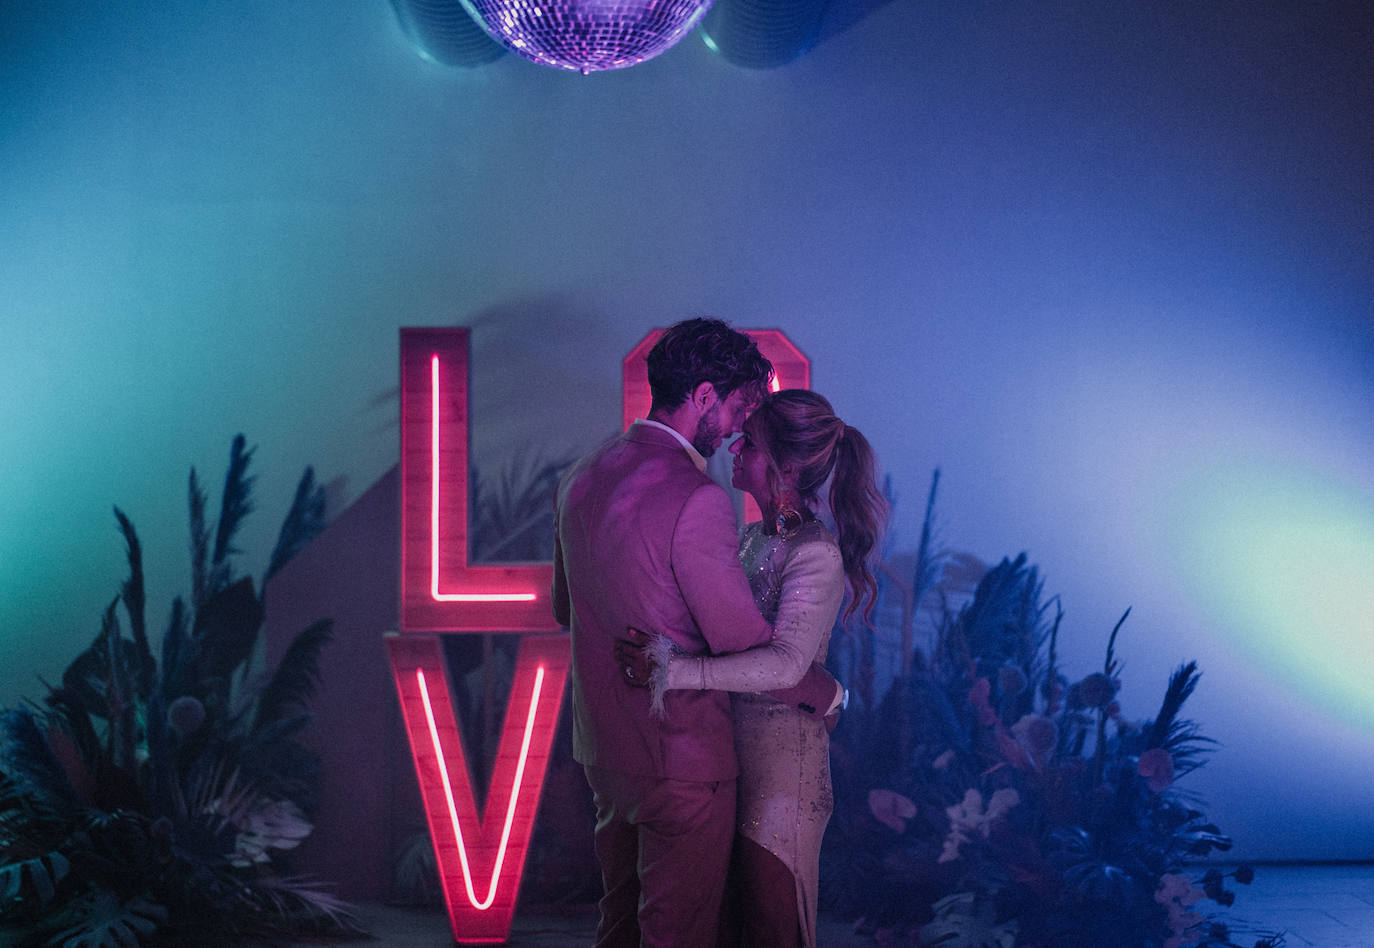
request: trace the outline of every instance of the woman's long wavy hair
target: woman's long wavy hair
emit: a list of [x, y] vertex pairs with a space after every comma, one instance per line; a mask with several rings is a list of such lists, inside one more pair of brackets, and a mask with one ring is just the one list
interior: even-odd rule
[[870, 625], [877, 594], [877, 580], [868, 563], [887, 520], [889, 506], [877, 484], [877, 463], [872, 447], [860, 431], [839, 420], [827, 399], [809, 390], [789, 389], [767, 395], [743, 425], [744, 430], [768, 461], [769, 488], [775, 498], [780, 495], [783, 468], [795, 469], [801, 502], [813, 509], [826, 480], [830, 481], [829, 504], [834, 520], [844, 571], [853, 595], [843, 617], [847, 621], [861, 608], [864, 621]]

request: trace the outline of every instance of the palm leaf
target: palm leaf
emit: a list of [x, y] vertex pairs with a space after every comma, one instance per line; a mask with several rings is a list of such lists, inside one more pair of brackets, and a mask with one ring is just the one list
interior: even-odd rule
[[326, 494], [323, 486], [315, 483], [313, 468], [307, 467], [298, 484], [292, 504], [284, 520], [275, 546], [271, 555], [264, 583], [322, 531], [325, 526]]
[[1058, 633], [1064, 614], [1060, 598], [1056, 595], [1051, 601], [1055, 604], [1056, 614], [1048, 633], [1048, 655], [1041, 687], [1041, 696], [1045, 701], [1048, 714], [1052, 708], [1057, 710], [1058, 699], [1055, 693], [1061, 686], [1058, 668], [1057, 643]]
[[4, 769], [0, 769], [0, 863], [10, 861], [34, 850], [34, 835], [38, 824], [53, 818], [51, 809], [17, 781]]
[[1168, 751], [1173, 759], [1176, 779], [1206, 763], [1204, 758], [1216, 741], [1201, 735], [1197, 723], [1178, 717], [1182, 706], [1194, 691], [1200, 679], [1196, 661], [1192, 661], [1178, 667], [1171, 676], [1159, 713], [1149, 730], [1145, 749], [1158, 747]]
[[1119, 664], [1115, 658], [1115, 643], [1120, 629], [1130, 614], [1132, 607], [1128, 607], [1115, 625], [1109, 637], [1104, 664], [1104, 673], [1110, 677], [1114, 676], [1119, 669]]
[[260, 796], [258, 788], [249, 780], [245, 779], [237, 766], [230, 769], [228, 761], [222, 757], [210, 757], [199, 760], [189, 776], [185, 793], [186, 818], [209, 817], [216, 826], [228, 824], [236, 827], [246, 825], [253, 809], [257, 806]]
[[194, 466], [189, 473], [188, 493], [191, 540], [190, 546], [192, 573], [192, 610], [198, 610], [201, 604], [208, 598], [210, 581], [208, 560], [210, 531], [205, 521], [206, 495], [200, 486]]
[[1027, 564], [1027, 554], [1021, 553], [1013, 560], [1005, 558], [982, 579], [971, 602], [962, 610], [957, 620], [970, 654], [985, 669], [998, 667], [1010, 660], [1023, 664], [1033, 651], [1035, 642], [1035, 622], [1032, 616], [1036, 612], [1040, 585], [1036, 568]]
[[102, 627], [90, 646], [76, 657], [63, 672], [61, 688], [69, 704], [84, 713], [105, 719], [110, 716], [109, 698], [111, 639], [119, 640], [116, 610], [119, 601], [116, 597], [107, 607], [102, 618]]
[[189, 681], [188, 669], [194, 666], [198, 650], [194, 642], [188, 638], [187, 625], [188, 619], [184, 601], [179, 596], [173, 601], [171, 614], [162, 642], [161, 667], [161, 693], [164, 705], [187, 693]]
[[519, 560], [534, 561], [551, 557], [553, 494], [561, 475], [573, 458], [547, 461], [537, 454], [531, 455], [520, 449], [497, 477], [497, 488], [493, 491], [485, 487], [486, 480], [475, 473], [471, 481], [470, 510], [474, 512], [470, 538], [473, 557], [477, 560]]
[[291, 740], [305, 728], [314, 717], [309, 711], [295, 714], [285, 714], [255, 729], [243, 742], [242, 751], [245, 758], [257, 752], [270, 749], [272, 745]]
[[123, 639], [112, 602], [105, 616], [103, 635], [104, 666], [106, 673], [105, 698], [109, 723], [107, 742], [108, 753], [117, 768], [132, 769], [135, 761], [136, 734], [135, 727], [137, 704], [134, 683], [137, 677], [137, 656], [129, 653], [132, 644]]
[[284, 876], [268, 875], [259, 879], [256, 888], [271, 900], [282, 916], [291, 917], [303, 913], [313, 918], [322, 916], [338, 928], [347, 931], [360, 931], [354, 918], [349, 911], [350, 905], [325, 889], [325, 883], [296, 876]]
[[[917, 554], [917, 563], [914, 571], [912, 584], [913, 594], [913, 610], [918, 610], [925, 593], [939, 583], [947, 556], [937, 539], [935, 521], [935, 505], [940, 475], [940, 471], [938, 467], [933, 471]], [[895, 496], [890, 501], [890, 505], [895, 506]]]
[[130, 571], [130, 575], [121, 588], [121, 597], [130, 620], [131, 633], [137, 652], [139, 665], [138, 670], [137, 691], [140, 696], [146, 698], [155, 676], [155, 664], [146, 631], [146, 603], [140, 543], [132, 523], [116, 505], [114, 512], [126, 542]]
[[146, 796], [152, 813], [163, 814], [174, 812], [174, 787], [176, 780], [176, 769], [173, 751], [174, 742], [167, 716], [167, 706], [160, 689], [155, 689], [148, 700], [145, 724], [145, 737], [147, 753], [146, 768]]
[[231, 448], [230, 462], [226, 475], [214, 548], [211, 563], [216, 571], [228, 570], [226, 560], [231, 554], [242, 552], [232, 545], [234, 537], [246, 517], [254, 508], [251, 498], [251, 489], [257, 477], [247, 475], [246, 471], [256, 448], [245, 448], [246, 440], [241, 433], [234, 438]]
[[317, 754], [294, 738], [311, 720], [310, 714], [301, 714], [283, 718], [246, 738], [238, 750], [237, 758], [246, 775], [263, 794], [276, 799], [290, 799], [309, 814], [315, 813], [319, 804], [320, 762]]
[[1147, 749], [1165, 746], [1182, 706], [1194, 691], [1200, 678], [1196, 660], [1192, 661], [1178, 667], [1171, 675], [1159, 712], [1151, 726], [1146, 744]]
[[56, 809], [68, 809], [78, 806], [78, 796], [65, 769], [57, 757], [32, 712], [24, 708], [0, 711], [0, 762], [12, 786], [22, 793], [30, 793]]
[[226, 697], [230, 677], [236, 668], [248, 659], [251, 654], [264, 618], [264, 609], [254, 590], [251, 578], [244, 577], [216, 591], [196, 613], [193, 635], [198, 651], [196, 671], [201, 680], [214, 679], [217, 687]]
[[259, 699], [253, 727], [254, 731], [278, 720], [293, 708], [306, 705], [313, 695], [320, 678], [319, 660], [322, 649], [332, 640], [332, 619], [315, 622], [296, 636], [288, 647], [271, 678], [263, 690]]
[[50, 688], [49, 694], [44, 697], [44, 704], [49, 708], [45, 716], [52, 727], [60, 727], [73, 744], [83, 767], [91, 767], [102, 757], [101, 738], [87, 709], [72, 697], [65, 688]]

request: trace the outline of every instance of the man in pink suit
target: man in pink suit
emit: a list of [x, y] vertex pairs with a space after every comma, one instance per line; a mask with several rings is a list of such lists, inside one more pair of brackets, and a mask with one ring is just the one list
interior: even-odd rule
[[[605, 885], [596, 945], [609, 947], [713, 947], [733, 834], [737, 769], [727, 693], [716, 691], [669, 691], [665, 719], [650, 715], [650, 692], [628, 680], [612, 649], [629, 627], [662, 632], [688, 653], [736, 652], [769, 641], [772, 630], [756, 607], [737, 555], [736, 519], [728, 494], [706, 474], [706, 458], [741, 427], [745, 416], [763, 394], [773, 369], [751, 340], [718, 320], [692, 319], [670, 327], [648, 356], [648, 376], [653, 399], [650, 414], [579, 461], [564, 477], [557, 495], [553, 601], [556, 620], [572, 629], [574, 756], [583, 765], [598, 808], [595, 846]], [[812, 677], [802, 707], [828, 709], [836, 684]]]

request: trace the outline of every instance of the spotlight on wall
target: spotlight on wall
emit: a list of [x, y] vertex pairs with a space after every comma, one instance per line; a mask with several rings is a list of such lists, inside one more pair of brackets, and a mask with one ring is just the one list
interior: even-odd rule
[[541, 65], [586, 73], [630, 67], [659, 55], [679, 42], [698, 22], [710, 7], [713, 0], [460, 0], [467, 9], [495, 40], [519, 55]]

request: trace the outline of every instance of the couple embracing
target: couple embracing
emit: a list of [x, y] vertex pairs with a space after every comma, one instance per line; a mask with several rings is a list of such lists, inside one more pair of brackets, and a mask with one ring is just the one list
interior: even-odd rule
[[[751, 340], [718, 320], [693, 318], [668, 329], [647, 357], [652, 411], [573, 466], [557, 492], [553, 602], [557, 620], [572, 628], [574, 755], [584, 767], [597, 806], [596, 853], [604, 876], [597, 946], [814, 946], [819, 849], [831, 806], [826, 714], [837, 711], [843, 690], [823, 668], [828, 639], [848, 585], [853, 593], [847, 612], [871, 609], [877, 585], [867, 565], [886, 511], [867, 440], [835, 416], [827, 400], [802, 389], [767, 393], [773, 369]], [[730, 497], [706, 474], [706, 458], [741, 430], [734, 444], [733, 484], [755, 496], [764, 519], [738, 534]], [[816, 516], [825, 486], [834, 533]]]

